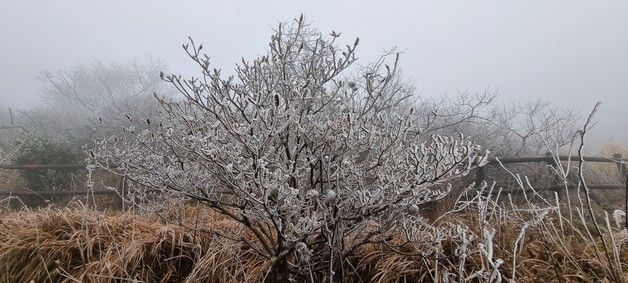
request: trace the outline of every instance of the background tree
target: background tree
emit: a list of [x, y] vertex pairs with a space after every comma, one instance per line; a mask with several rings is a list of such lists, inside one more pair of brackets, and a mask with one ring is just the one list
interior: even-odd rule
[[524, 101], [514, 102], [508, 105], [503, 105], [496, 101], [497, 94], [488, 90], [480, 93], [471, 93], [467, 91], [460, 91], [457, 95], [432, 98], [423, 98], [416, 104], [420, 110], [416, 112], [417, 121], [424, 126], [424, 132], [449, 135], [462, 132], [475, 142], [481, 144], [495, 155], [502, 157], [527, 156], [541, 155], [549, 151], [553, 152], [564, 150], [570, 143], [576, 130], [577, 114], [567, 109], [558, 108], [545, 101]]
[[148, 60], [142, 62], [134, 60], [124, 64], [113, 63], [105, 64], [99, 60], [87, 65], [79, 65], [68, 70], [62, 70], [55, 73], [45, 72], [40, 76], [46, 86], [43, 97], [45, 102], [44, 106], [24, 114], [35, 128], [51, 136], [69, 141], [77, 145], [83, 145], [88, 143], [94, 138], [107, 136], [139, 121], [133, 121], [133, 117], [142, 117], [149, 118], [157, 114], [159, 106], [153, 96], [157, 91], [162, 95], [167, 95], [171, 93], [159, 77], [159, 72], [166, 67], [158, 61]]

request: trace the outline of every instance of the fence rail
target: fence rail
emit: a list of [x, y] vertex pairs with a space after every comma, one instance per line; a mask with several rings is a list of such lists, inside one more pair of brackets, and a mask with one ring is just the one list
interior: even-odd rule
[[[88, 193], [88, 191], [34, 191], [18, 190], [13, 191], [0, 191], [0, 196], [58, 196], [79, 195], [84, 195]], [[94, 190], [89, 192], [90, 194], [99, 195], [118, 195], [119, 193], [113, 190]]]
[[[546, 155], [544, 156], [516, 157], [513, 158], [489, 158], [489, 163], [493, 162], [497, 162], [497, 159], [503, 164], [527, 163], [542, 162], [551, 163], [556, 161], [556, 157], [551, 155]], [[622, 159], [621, 155], [616, 154], [612, 158], [595, 156], [583, 156], [584, 161], [589, 162], [611, 163], [622, 164], [624, 165], [628, 163], [628, 160]], [[576, 162], [579, 160], [579, 156], [574, 156], [560, 155], [557, 159], [561, 161], [568, 161], [570, 160]]]
[[[21, 197], [36, 196], [45, 197], [62, 196], [85, 195], [88, 191], [67, 191], [59, 190], [55, 191], [47, 190], [38, 190], [31, 188], [28, 190], [0, 190], [0, 196], [17, 196]], [[86, 169], [86, 164], [0, 164], [0, 170], [42, 170], [50, 169], [54, 170], [63, 169]], [[120, 195], [117, 191], [109, 189], [100, 189], [91, 191], [88, 193], [95, 195]]]
[[[566, 161], [570, 160], [576, 162], [580, 160], [580, 156], [575, 156], [561, 155], [557, 157], [547, 153], [545, 156], [534, 156], [506, 158], [490, 158], [487, 165], [489, 166], [498, 164], [498, 160], [503, 164], [534, 163], [545, 163], [551, 166], [558, 166], [557, 162]], [[24, 164], [20, 165], [14, 164], [0, 164], [0, 169], [13, 170], [33, 170], [56, 169], [85, 169], [86, 164]], [[20, 196], [32, 196], [30, 195], [49, 196], [82, 195], [88, 193], [85, 191], [42, 191], [36, 190], [4, 191], [0, 190], [0, 196], [9, 196], [13, 195]], [[628, 178], [628, 160], [623, 159], [621, 154], [614, 154], [613, 157], [587, 156], [583, 156], [582, 159], [587, 162], [616, 163], [622, 177]], [[626, 189], [626, 185], [611, 185], [598, 184], [587, 186], [592, 189]], [[476, 170], [476, 184], [480, 184], [485, 178], [485, 170], [483, 166]], [[114, 195], [119, 193], [113, 190], [94, 190], [90, 193], [97, 195]], [[550, 186], [552, 190], [564, 189], [564, 186]], [[577, 187], [575, 184], [566, 186], [571, 189]]]
[[[622, 154], [614, 154], [613, 157], [587, 156], [582, 156], [582, 159], [587, 162], [608, 163], [613, 163], [617, 165], [620, 180], [626, 180], [625, 184], [591, 184], [587, 185], [587, 188], [595, 190], [612, 189], [622, 189], [626, 190], [626, 206], [628, 210], [628, 160], [623, 159]], [[520, 157], [508, 158], [490, 158], [487, 166], [494, 166], [500, 164], [540, 163], [545, 163], [550, 167], [557, 168], [562, 161], [567, 161], [578, 162], [581, 158], [580, 156], [574, 155], [566, 155], [554, 156], [550, 153], [547, 153], [543, 156]], [[547, 187], [556, 192], [561, 196], [561, 190], [566, 189], [576, 189], [581, 188], [575, 184], [559, 185], [560, 182], [559, 177], [554, 174], [554, 182]], [[485, 167], [481, 167], [476, 170], [475, 176], [476, 180], [476, 185], [479, 186], [485, 179]]]
[[3, 164], [5, 165], [0, 164], [0, 169], [4, 169], [25, 170], [32, 170], [55, 169], [85, 169], [87, 165], [81, 164], [25, 164], [21, 165], [7, 164]]

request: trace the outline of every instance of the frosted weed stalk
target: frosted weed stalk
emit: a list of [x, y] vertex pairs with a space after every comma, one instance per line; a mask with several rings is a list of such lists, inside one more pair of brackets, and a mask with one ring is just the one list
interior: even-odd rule
[[[607, 212], [600, 213], [595, 210], [586, 194], [588, 190], [582, 171], [585, 162], [580, 158], [579, 162], [568, 162], [556, 168], [561, 177], [559, 183], [564, 185], [564, 195], [573, 195], [566, 202], [561, 201], [557, 191], [550, 195], [536, 189], [526, 177], [512, 172], [502, 165], [503, 170], [508, 173], [518, 186], [520, 195], [503, 195], [501, 189], [483, 183], [478, 189], [471, 187], [459, 197], [453, 209], [441, 216], [432, 224], [425, 227], [414, 240], [405, 243], [414, 247], [410, 251], [398, 252], [396, 256], [381, 250], [374, 252], [381, 260], [377, 261], [375, 255], [364, 262], [376, 261], [383, 270], [376, 274], [378, 281], [387, 282], [402, 280], [426, 280], [444, 282], [466, 282], [476, 280], [484, 282], [564, 280], [594, 280], [620, 282], [626, 281], [626, 229], [612, 226]], [[569, 192], [566, 179], [570, 172], [577, 169], [581, 186], [577, 192]], [[591, 120], [590, 116], [582, 131], [578, 133], [580, 140], [578, 155], [581, 157], [584, 136]], [[397, 246], [396, 251], [402, 250]]]

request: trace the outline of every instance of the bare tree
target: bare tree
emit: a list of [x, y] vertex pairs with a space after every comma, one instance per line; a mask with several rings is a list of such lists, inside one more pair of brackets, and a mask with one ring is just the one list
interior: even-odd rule
[[[8, 151], [15, 147], [16, 137], [21, 133], [25, 132], [26, 130], [19, 122], [15, 116], [13, 111], [12, 108], [0, 109], [0, 151]], [[8, 160], [6, 157], [2, 161]]]
[[467, 90], [459, 91], [457, 95], [424, 99], [418, 102], [417, 121], [424, 126], [424, 132], [449, 135], [456, 133], [463, 133], [476, 143], [481, 144], [496, 155], [503, 156], [540, 155], [548, 151], [555, 151], [569, 145], [576, 130], [575, 126], [578, 116], [570, 110], [554, 107], [548, 102], [543, 101], [521, 102], [515, 102], [510, 105], [502, 105], [496, 102], [497, 93], [488, 90], [481, 93], [471, 93]]
[[24, 113], [34, 128], [52, 135], [62, 136], [67, 139], [79, 136], [79, 144], [85, 143], [94, 137], [89, 135], [96, 127], [102, 136], [108, 136], [122, 128], [134, 124], [133, 117], [153, 117], [159, 108], [158, 104], [153, 98], [154, 93], [158, 92], [165, 96], [171, 94], [167, 87], [160, 79], [159, 73], [165, 66], [157, 61], [149, 60], [145, 62], [132, 61], [127, 64], [105, 63], [96, 61], [88, 65], [80, 65], [68, 70], [62, 70], [55, 73], [43, 72], [41, 78], [46, 86], [45, 92], [43, 97], [46, 102], [45, 106]]
[[138, 196], [146, 195], [147, 189], [160, 191], [165, 196], [196, 200], [243, 225], [255, 239], [249, 240], [241, 234], [219, 235], [229, 239], [240, 241], [271, 261], [276, 282], [297, 279], [310, 281], [335, 280], [344, 276], [343, 260], [350, 257], [361, 246], [370, 243], [389, 243], [393, 234], [406, 234], [409, 239], [423, 222], [417, 213], [422, 204], [446, 195], [448, 191], [437, 185], [467, 173], [485, 162], [486, 154], [463, 137], [424, 136], [412, 115], [416, 110], [406, 104], [415, 96], [399, 75], [399, 53], [388, 54], [374, 63], [351, 72], [358, 40], [344, 48], [338, 46], [339, 33], [323, 36], [301, 18], [292, 25], [279, 25], [271, 38], [267, 54], [252, 61], [244, 61], [236, 67], [235, 76], [224, 78], [220, 71], [211, 67], [209, 57], [201, 52], [203, 46], [191, 41], [183, 46], [191, 59], [199, 65], [202, 75], [186, 79], [178, 75], [162, 75], [163, 79], [171, 84], [185, 97], [184, 101], [160, 100], [166, 116], [158, 121], [147, 120], [144, 129], [133, 128], [134, 138], [114, 137], [99, 143], [92, 153], [97, 164], [130, 179]]

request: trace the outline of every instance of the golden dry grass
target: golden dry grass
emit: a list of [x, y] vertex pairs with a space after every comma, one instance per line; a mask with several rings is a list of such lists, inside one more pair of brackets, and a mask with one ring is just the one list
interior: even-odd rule
[[[108, 214], [100, 212], [90, 211], [85, 215], [83, 209], [67, 209], [61, 210], [47, 209], [36, 212], [17, 212], [4, 215], [0, 221], [0, 282], [105, 282], [225, 282], [233, 280], [256, 281], [261, 274], [256, 270], [264, 267], [264, 262], [259, 261], [251, 252], [222, 241], [213, 241], [212, 235], [195, 233], [174, 225], [162, 224], [155, 218], [127, 213]], [[238, 229], [233, 225], [214, 218], [214, 224], [224, 229]]]
[[[271, 270], [270, 262], [242, 244], [215, 237], [212, 233], [187, 230], [177, 225], [165, 224], [155, 217], [127, 212], [105, 213], [77, 208], [70, 209], [47, 209], [6, 213], [0, 216], [0, 282], [262, 282]], [[455, 251], [460, 244], [454, 238], [403, 246], [405, 254], [400, 254], [380, 245], [366, 245], [355, 256], [344, 261], [355, 269], [345, 280], [352, 282], [421, 282], [444, 281], [439, 272], [445, 270], [456, 270], [461, 260]], [[517, 257], [517, 282], [598, 282], [612, 279], [606, 262], [596, 257], [593, 246], [575, 236], [568, 236], [563, 243], [551, 242], [537, 229], [529, 229], [525, 242]], [[512, 271], [512, 248], [520, 228], [516, 223], [495, 224], [496, 234], [494, 243], [495, 255], [505, 260], [501, 270], [507, 275]], [[183, 211], [189, 223], [197, 224], [210, 231], [239, 231], [243, 235], [247, 235], [240, 225], [201, 208], [193, 207]], [[486, 267], [480, 253], [467, 256], [464, 267], [469, 275]], [[442, 225], [475, 225], [474, 217], [458, 215], [441, 221]], [[417, 256], [418, 252], [437, 242], [437, 249], [444, 257], [436, 258]], [[623, 280], [628, 278], [628, 251], [621, 247], [620, 258]], [[474, 226], [470, 228], [479, 233], [479, 227]], [[617, 238], [615, 244], [626, 245]]]

